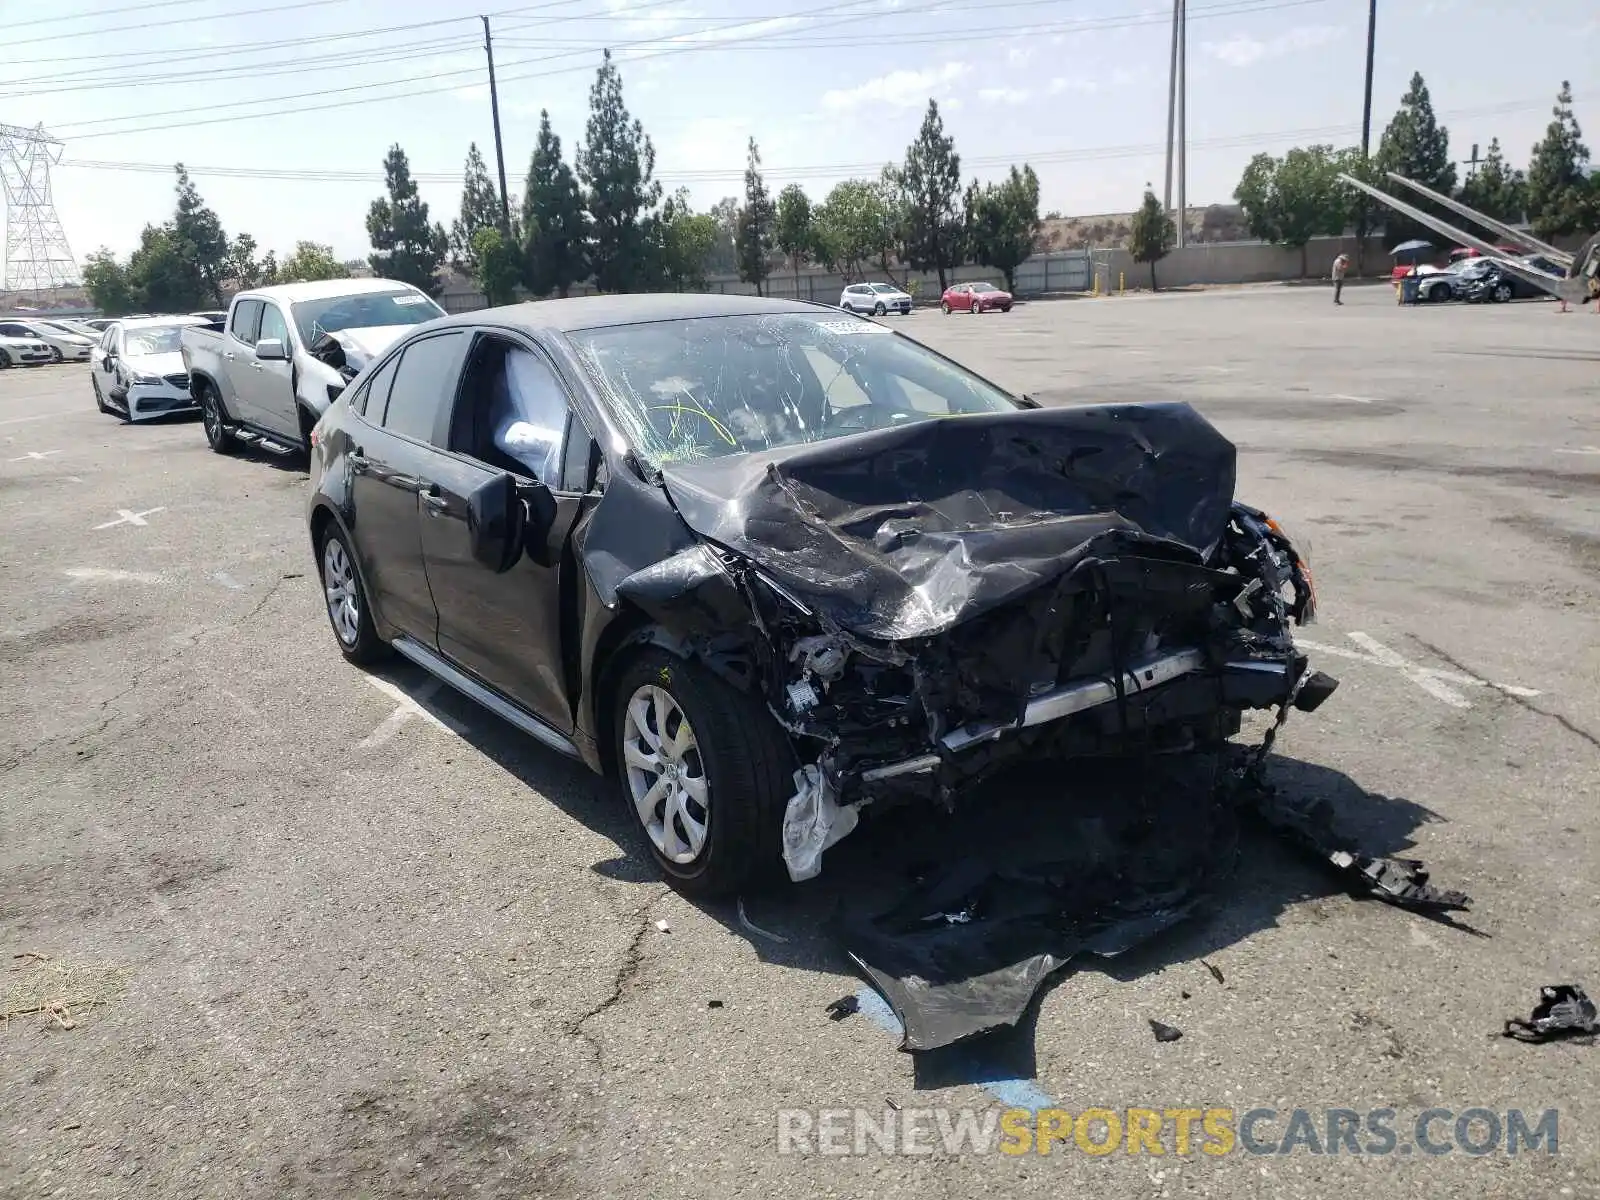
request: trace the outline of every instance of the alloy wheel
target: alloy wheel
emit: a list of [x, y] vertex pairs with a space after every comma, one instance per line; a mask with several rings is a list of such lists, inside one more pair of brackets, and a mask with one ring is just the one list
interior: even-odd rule
[[337, 636], [346, 647], [354, 647], [360, 634], [360, 600], [352, 564], [340, 537], [329, 535], [325, 542], [323, 552], [323, 579], [330, 618]]
[[624, 766], [628, 791], [642, 827], [659, 853], [673, 863], [692, 864], [705, 848], [709, 831], [709, 782], [694, 731], [678, 702], [667, 690], [653, 684], [637, 688], [627, 704], [623, 742]]

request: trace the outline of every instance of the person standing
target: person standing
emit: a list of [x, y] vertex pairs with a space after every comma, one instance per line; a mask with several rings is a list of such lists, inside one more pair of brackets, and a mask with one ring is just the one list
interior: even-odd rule
[[1341, 296], [1343, 284], [1350, 261], [1348, 254], [1340, 253], [1334, 260], [1332, 270], [1332, 277], [1335, 289], [1334, 300], [1335, 305], [1343, 305]]

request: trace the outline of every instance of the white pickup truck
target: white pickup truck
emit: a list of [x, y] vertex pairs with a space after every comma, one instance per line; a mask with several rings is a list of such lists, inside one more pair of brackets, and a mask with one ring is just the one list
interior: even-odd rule
[[207, 441], [217, 453], [228, 453], [237, 440], [251, 441], [282, 454], [308, 451], [310, 429], [346, 384], [412, 326], [444, 315], [444, 310], [423, 292], [408, 284], [386, 279], [345, 279], [275, 286], [243, 292], [233, 298], [222, 331], [186, 327], [180, 345], [193, 399], [201, 409]]

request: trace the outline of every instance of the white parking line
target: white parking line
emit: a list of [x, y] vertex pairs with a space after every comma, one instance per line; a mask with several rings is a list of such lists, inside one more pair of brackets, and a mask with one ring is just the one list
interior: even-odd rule
[[1335, 400], [1365, 404], [1369, 404], [1381, 402], [1372, 398], [1346, 394], [1329, 394], [1321, 398]]
[[59, 450], [51, 450], [43, 452], [35, 452], [31, 451], [21, 456], [9, 459], [8, 462], [19, 462], [31, 460], [42, 460], [52, 455], [63, 452]]
[[1590, 446], [1586, 446], [1579, 448], [1557, 448], [1555, 452], [1560, 453], [1580, 455], [1600, 455], [1600, 447]]
[[162, 575], [153, 573], [100, 568], [70, 568], [63, 571], [66, 576], [75, 580], [86, 581], [158, 583], [162, 581]]
[[118, 519], [95, 526], [95, 530], [101, 530], [124, 524], [139, 526], [144, 526], [149, 523], [143, 519], [149, 515], [165, 510], [163, 506], [135, 513], [125, 509], [115, 510], [120, 514]]
[[1468, 687], [1483, 687], [1521, 698], [1531, 698], [1542, 694], [1537, 690], [1514, 685], [1497, 683], [1460, 672], [1420, 666], [1365, 633], [1355, 632], [1347, 635], [1361, 650], [1311, 641], [1296, 637], [1297, 645], [1310, 651], [1395, 669], [1429, 695], [1452, 707], [1463, 709], [1472, 707], [1471, 702], [1454, 685]]
[[424, 707], [421, 702], [433, 696], [443, 684], [437, 679], [429, 678], [411, 693], [386, 680], [368, 674], [366, 681], [376, 689], [396, 701], [397, 707], [371, 734], [358, 743], [358, 748], [367, 749], [383, 745], [394, 737], [404, 725], [414, 718], [420, 718], [446, 732], [462, 737], [466, 730], [455, 722], [444, 718]]

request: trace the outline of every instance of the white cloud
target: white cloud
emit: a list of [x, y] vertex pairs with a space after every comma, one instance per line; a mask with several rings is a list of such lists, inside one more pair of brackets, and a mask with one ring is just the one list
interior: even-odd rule
[[1032, 47], [1025, 45], [1017, 45], [1009, 48], [1007, 52], [1007, 62], [1013, 66], [1022, 66], [1030, 60], [1033, 54]]
[[790, 29], [805, 23], [801, 17], [784, 16], [748, 22], [738, 22], [718, 28], [708, 28], [674, 36], [670, 41], [695, 44], [720, 42], [737, 39], [757, 38]]
[[980, 89], [978, 94], [981, 99], [988, 103], [1000, 103], [1014, 105], [1026, 102], [1033, 94], [1028, 90], [1004, 87]]
[[971, 69], [967, 63], [950, 62], [938, 67], [919, 71], [901, 70], [870, 79], [853, 88], [828, 90], [822, 97], [822, 106], [831, 111], [842, 111], [864, 103], [902, 109], [923, 107], [932, 92], [967, 75]]
[[1062, 77], [1051, 78], [1046, 90], [1048, 95], [1058, 95], [1068, 91], [1080, 92], [1090, 94], [1098, 92], [1098, 84], [1092, 80]]
[[642, 37], [665, 34], [672, 29], [700, 18], [702, 14], [687, 5], [670, 5], [658, 9], [630, 15], [633, 0], [606, 0], [605, 6], [609, 14], [620, 18], [616, 27], [626, 34]]
[[1282, 35], [1265, 41], [1243, 34], [1221, 41], [1208, 41], [1201, 44], [1203, 52], [1230, 66], [1242, 68], [1263, 60], [1325, 45], [1342, 37], [1345, 29], [1337, 26], [1317, 25], [1297, 27]]

